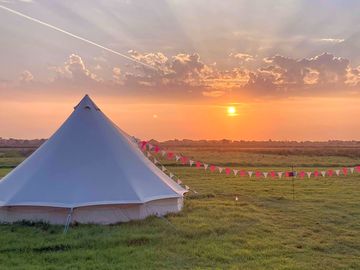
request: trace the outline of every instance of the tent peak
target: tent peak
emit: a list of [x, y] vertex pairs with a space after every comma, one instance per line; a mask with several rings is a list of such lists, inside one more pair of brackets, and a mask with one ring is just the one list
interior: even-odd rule
[[86, 94], [81, 100], [78, 105], [74, 107], [75, 110], [79, 109], [83, 109], [94, 110], [100, 111], [99, 107], [95, 104], [88, 94]]

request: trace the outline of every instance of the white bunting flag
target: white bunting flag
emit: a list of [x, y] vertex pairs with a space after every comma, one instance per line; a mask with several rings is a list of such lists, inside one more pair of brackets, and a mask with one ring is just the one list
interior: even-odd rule
[[218, 167], [219, 172], [220, 172], [221, 174], [224, 169], [223, 167]]
[[151, 153], [149, 152], [147, 152], [147, 157], [150, 158], [151, 157]]
[[189, 160], [190, 167], [196, 162], [192, 160], [191, 160]]
[[149, 143], [148, 145], [148, 149], [151, 151], [154, 147], [153, 145]]
[[177, 184], [181, 185], [182, 183], [182, 182], [179, 178], [177, 181]]
[[278, 177], [278, 178], [282, 178], [283, 174], [283, 172], [279, 172], [277, 173]]
[[349, 168], [351, 173], [353, 174], [354, 173], [354, 169], [356, 168], [352, 167], [350, 168]]
[[185, 185], [186, 190], [190, 190], [189, 186]]
[[161, 170], [164, 172], [167, 170], [162, 164]]
[[306, 172], [308, 178], [310, 178], [312, 173], [313, 172]]
[[324, 178], [326, 175], [326, 171], [321, 171], [321, 174]]
[[182, 157], [178, 155], [176, 155], [175, 158], [176, 158], [176, 162], [180, 160], [179, 159]]
[[236, 195], [235, 200], [236, 201], [238, 201], [238, 197]]
[[235, 176], [238, 174], [239, 170], [233, 169], [233, 172]]
[[174, 174], [170, 173], [169, 176], [171, 178], [175, 177], [174, 176]]
[[199, 193], [195, 190], [192, 191], [196, 194], [197, 194]]
[[159, 162], [155, 157], [154, 159], [154, 164], [160, 163]]
[[340, 170], [338, 169], [336, 170], [335, 171], [335, 172], [338, 177], [340, 174]]
[[250, 178], [252, 177], [253, 173], [253, 171], [248, 171], [248, 174]]
[[162, 150], [161, 153], [163, 157], [166, 155], [166, 151], [164, 150]]
[[263, 172], [264, 178], [267, 178], [268, 174], [268, 172]]
[[203, 163], [204, 169], [207, 170], [207, 169], [209, 165], [210, 164], [207, 164]]

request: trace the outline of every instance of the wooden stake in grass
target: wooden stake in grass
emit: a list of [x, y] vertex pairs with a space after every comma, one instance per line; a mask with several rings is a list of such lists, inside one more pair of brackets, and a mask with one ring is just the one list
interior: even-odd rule
[[293, 200], [294, 202], [294, 179], [295, 175], [294, 171], [294, 167], [292, 165], [292, 173], [291, 171], [292, 177], [292, 188]]

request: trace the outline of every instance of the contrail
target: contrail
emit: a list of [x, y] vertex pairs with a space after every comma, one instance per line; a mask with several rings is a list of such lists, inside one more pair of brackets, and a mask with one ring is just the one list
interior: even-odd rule
[[130, 57], [126, 55], [99, 44], [87, 39], [74, 34], [55, 26], [27, 15], [17, 11], [9, 8], [2, 5], [0, 5], [0, 8], [11, 13], [37, 23], [52, 29], [67, 35], [73, 38], [80, 40], [84, 42], [95, 46], [112, 53], [122, 57], [130, 61], [140, 64], [149, 68], [157, 70], [156, 68], [148, 64], [141, 62]]

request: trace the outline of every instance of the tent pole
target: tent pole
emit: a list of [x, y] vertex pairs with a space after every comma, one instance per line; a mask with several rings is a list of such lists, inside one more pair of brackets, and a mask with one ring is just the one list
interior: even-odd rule
[[70, 225], [73, 211], [73, 208], [70, 208], [69, 213], [67, 217], [67, 218], [64, 229], [64, 234], [66, 234], [68, 230], [69, 226]]

